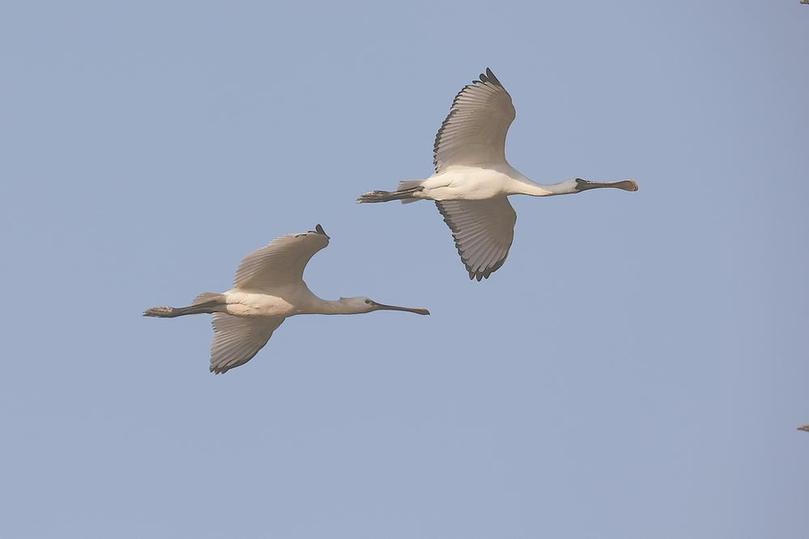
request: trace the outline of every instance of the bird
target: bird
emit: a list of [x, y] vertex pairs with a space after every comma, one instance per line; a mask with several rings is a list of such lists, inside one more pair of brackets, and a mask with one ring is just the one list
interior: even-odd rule
[[366, 297], [352, 297], [335, 300], [323, 300], [311, 292], [303, 279], [304, 270], [311, 257], [329, 244], [330, 238], [319, 223], [312, 231], [278, 237], [265, 246], [247, 255], [241, 262], [236, 272], [232, 289], [222, 293], [205, 292], [197, 296], [191, 305], [183, 307], [158, 306], [147, 309], [142, 315], [148, 317], [171, 318], [196, 314], [212, 313], [213, 338], [210, 354], [210, 371], [219, 374], [247, 363], [264, 347], [274, 332], [287, 317], [303, 314], [359, 314], [382, 310], [410, 312], [425, 316], [431, 313], [426, 309], [383, 304]]
[[798, 427], [797, 430], [799, 430], [809, 432], [809, 424]]
[[449, 112], [435, 136], [433, 151], [434, 174], [426, 179], [401, 181], [395, 191], [373, 190], [358, 197], [358, 203], [376, 203], [397, 200], [407, 203], [423, 200], [433, 200], [452, 234], [455, 245], [470, 278], [479, 280], [487, 278], [504, 264], [513, 240], [516, 214], [507, 197], [511, 195], [548, 196], [578, 193], [599, 188], [615, 188], [627, 191], [638, 191], [636, 180], [629, 179], [613, 182], [591, 181], [576, 177], [550, 185], [536, 184], [510, 165], [505, 158], [505, 143], [508, 129], [516, 115], [511, 96], [489, 67], [477, 79], [463, 87], [453, 100]]

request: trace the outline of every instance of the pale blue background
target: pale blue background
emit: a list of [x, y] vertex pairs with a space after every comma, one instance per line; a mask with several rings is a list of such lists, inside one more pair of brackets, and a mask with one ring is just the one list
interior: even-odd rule
[[[809, 219], [809, 7], [792, 1], [570, 2], [408, 2], [397, 3], [7, 2], [0, 9], [0, 221], [3, 349], [0, 382], [0, 537], [539, 538], [804, 539], [809, 528], [809, 436], [794, 429], [809, 420]], [[507, 145], [510, 162], [538, 182], [574, 177], [639, 179], [640, 192], [602, 191], [567, 197], [513, 200], [519, 216], [510, 260], [487, 283], [468, 282], [441, 217], [431, 204], [357, 206], [356, 194], [430, 173], [433, 137], [456, 91], [489, 64], [510, 91], [519, 112]], [[145, 306], [188, 303], [199, 291], [226, 289], [240, 257], [280, 234], [310, 229], [319, 221], [332, 237], [331, 246], [314, 259], [305, 277], [324, 298], [363, 294], [385, 302], [429, 306], [432, 318], [390, 312], [350, 317], [302, 317], [288, 321], [251, 363], [220, 377], [208, 374], [209, 319], [152, 320], [139, 317]]]

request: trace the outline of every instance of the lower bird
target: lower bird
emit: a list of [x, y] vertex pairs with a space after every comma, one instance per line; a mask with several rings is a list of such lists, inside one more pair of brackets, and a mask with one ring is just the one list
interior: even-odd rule
[[481, 280], [500, 268], [505, 261], [512, 243], [516, 214], [507, 197], [511, 195], [548, 196], [577, 193], [598, 188], [613, 188], [637, 192], [637, 183], [631, 179], [614, 182], [591, 181], [575, 178], [548, 185], [537, 184], [512, 167], [505, 159], [505, 142], [508, 129], [516, 114], [510, 95], [489, 67], [479, 78], [463, 88], [454, 98], [450, 110], [435, 137], [433, 156], [435, 173], [428, 179], [401, 181], [396, 191], [374, 191], [361, 195], [357, 200], [361, 203], [373, 203], [397, 200], [407, 203], [425, 199], [433, 200], [452, 233], [455, 245], [471, 279]]
[[396, 306], [379, 303], [366, 297], [341, 298], [333, 301], [321, 299], [310, 291], [303, 279], [304, 269], [313, 255], [328, 245], [330, 239], [319, 223], [313, 231], [279, 237], [266, 246], [251, 253], [243, 259], [235, 275], [233, 288], [223, 293], [201, 293], [189, 307], [152, 307], [142, 314], [149, 317], [171, 318], [188, 315], [209, 313], [214, 315], [212, 322], [214, 335], [211, 347], [210, 371], [219, 374], [244, 364], [253, 358], [287, 317], [302, 314], [358, 314], [381, 310], [402, 311], [425, 315], [431, 314], [427, 309]]

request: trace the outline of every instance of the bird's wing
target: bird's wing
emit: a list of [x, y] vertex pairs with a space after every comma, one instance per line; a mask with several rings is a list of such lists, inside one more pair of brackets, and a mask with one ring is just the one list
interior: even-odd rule
[[328, 245], [329, 239], [322, 227], [318, 224], [315, 231], [278, 237], [266, 246], [253, 252], [245, 257], [241, 262], [234, 278], [234, 287], [253, 290], [271, 290], [277, 287], [302, 282], [303, 273], [306, 265], [314, 254]]
[[479, 281], [483, 278], [488, 278], [490, 274], [500, 268], [505, 261], [512, 243], [516, 214], [506, 197], [501, 197], [483, 200], [460, 200], [436, 201], [436, 205], [452, 233], [455, 245], [468, 272], [471, 279], [475, 278]]
[[214, 313], [212, 320], [214, 335], [211, 347], [210, 371], [216, 374], [224, 373], [230, 369], [244, 364], [254, 357], [257, 353], [268, 341], [273, 333], [283, 322], [284, 317], [240, 317], [222, 313]]
[[437, 173], [452, 165], [481, 165], [505, 163], [505, 142], [508, 129], [516, 115], [511, 97], [488, 67], [485, 74], [481, 74], [478, 79], [466, 86], [455, 96], [449, 113], [436, 134], [434, 145], [434, 166]]

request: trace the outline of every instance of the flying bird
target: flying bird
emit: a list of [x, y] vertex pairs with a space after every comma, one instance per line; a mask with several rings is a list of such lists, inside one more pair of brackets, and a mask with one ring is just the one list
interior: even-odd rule
[[407, 203], [424, 199], [433, 200], [451, 231], [455, 245], [471, 280], [487, 278], [504, 264], [512, 243], [516, 214], [507, 197], [511, 195], [548, 196], [577, 193], [593, 189], [610, 187], [637, 192], [637, 183], [631, 179], [614, 182], [589, 181], [581, 178], [573, 178], [550, 185], [537, 184], [512, 167], [505, 159], [505, 142], [508, 129], [516, 115], [510, 94], [489, 68], [479, 78], [466, 86], [455, 96], [448, 114], [435, 137], [433, 155], [435, 173], [428, 179], [401, 181], [395, 191], [373, 191], [362, 195], [356, 200], [361, 203], [373, 203], [397, 200]]
[[341, 298], [333, 301], [321, 299], [310, 291], [303, 279], [304, 269], [313, 255], [328, 245], [330, 238], [319, 223], [314, 231], [278, 237], [267, 245], [246, 256], [241, 262], [235, 276], [233, 288], [223, 293], [201, 293], [189, 307], [152, 307], [142, 314], [149, 317], [173, 318], [187, 315], [209, 313], [213, 315], [212, 323], [214, 335], [211, 347], [210, 371], [219, 374], [244, 364], [253, 358], [287, 317], [302, 314], [359, 314], [382, 310], [403, 311], [424, 315], [430, 314], [427, 309], [395, 306], [379, 303], [366, 297]]
[[[797, 430], [799, 430], [809, 432], [809, 424], [798, 427]], [[807, 3], [809, 3], [808, 1]]]

